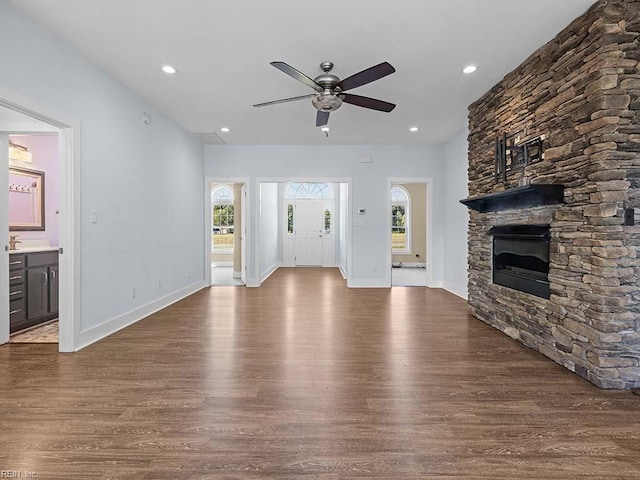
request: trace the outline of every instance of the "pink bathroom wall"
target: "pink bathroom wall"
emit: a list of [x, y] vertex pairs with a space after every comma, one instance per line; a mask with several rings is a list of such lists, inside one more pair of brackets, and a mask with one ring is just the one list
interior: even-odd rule
[[[13, 164], [13, 166], [36, 170], [45, 172], [44, 190], [45, 194], [45, 231], [12, 231], [11, 234], [17, 234], [19, 239], [41, 239], [46, 238], [51, 246], [59, 246], [59, 238], [58, 213], [59, 207], [59, 172], [58, 149], [58, 135], [11, 135], [9, 138], [11, 142], [26, 147], [32, 154], [32, 163]], [[22, 209], [29, 207], [25, 194], [9, 194], [9, 202], [10, 218], [17, 216], [21, 217], [26, 214]], [[15, 179], [10, 175], [9, 184]]]

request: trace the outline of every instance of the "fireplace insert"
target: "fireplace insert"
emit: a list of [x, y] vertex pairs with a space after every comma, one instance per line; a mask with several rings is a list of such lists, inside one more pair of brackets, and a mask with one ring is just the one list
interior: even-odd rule
[[538, 296], [544, 298], [550, 298], [550, 290], [548, 278], [549, 268], [549, 252], [550, 238], [549, 225], [505, 225], [491, 228], [488, 233], [493, 236], [493, 283]]

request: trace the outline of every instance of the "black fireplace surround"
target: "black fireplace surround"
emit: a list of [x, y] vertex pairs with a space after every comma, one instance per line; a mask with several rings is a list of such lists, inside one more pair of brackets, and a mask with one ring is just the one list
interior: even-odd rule
[[550, 290], [548, 278], [549, 268], [549, 254], [550, 238], [549, 225], [505, 225], [491, 228], [488, 233], [493, 237], [493, 283], [548, 299], [550, 295]]

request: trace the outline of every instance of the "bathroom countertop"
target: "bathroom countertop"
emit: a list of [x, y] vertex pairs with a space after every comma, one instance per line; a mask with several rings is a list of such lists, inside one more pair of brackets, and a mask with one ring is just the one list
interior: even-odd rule
[[40, 252], [53, 251], [57, 251], [61, 247], [53, 246], [43, 246], [39, 247], [35, 247], [19, 248], [15, 250], [9, 250], [9, 254], [33, 253]]

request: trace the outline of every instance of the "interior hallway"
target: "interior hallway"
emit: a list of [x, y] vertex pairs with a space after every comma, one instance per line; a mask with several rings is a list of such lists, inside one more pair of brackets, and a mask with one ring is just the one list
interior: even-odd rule
[[444, 290], [423, 288], [349, 289], [336, 269], [280, 268], [259, 288], [213, 287], [200, 292], [77, 353], [58, 355], [56, 345], [10, 344], [0, 347], [0, 408], [2, 468], [33, 472], [40, 478], [197, 479], [424, 479], [428, 478], [515, 479], [635, 478], [640, 470], [640, 397], [626, 391], [603, 391], [467, 314], [467, 303]]

